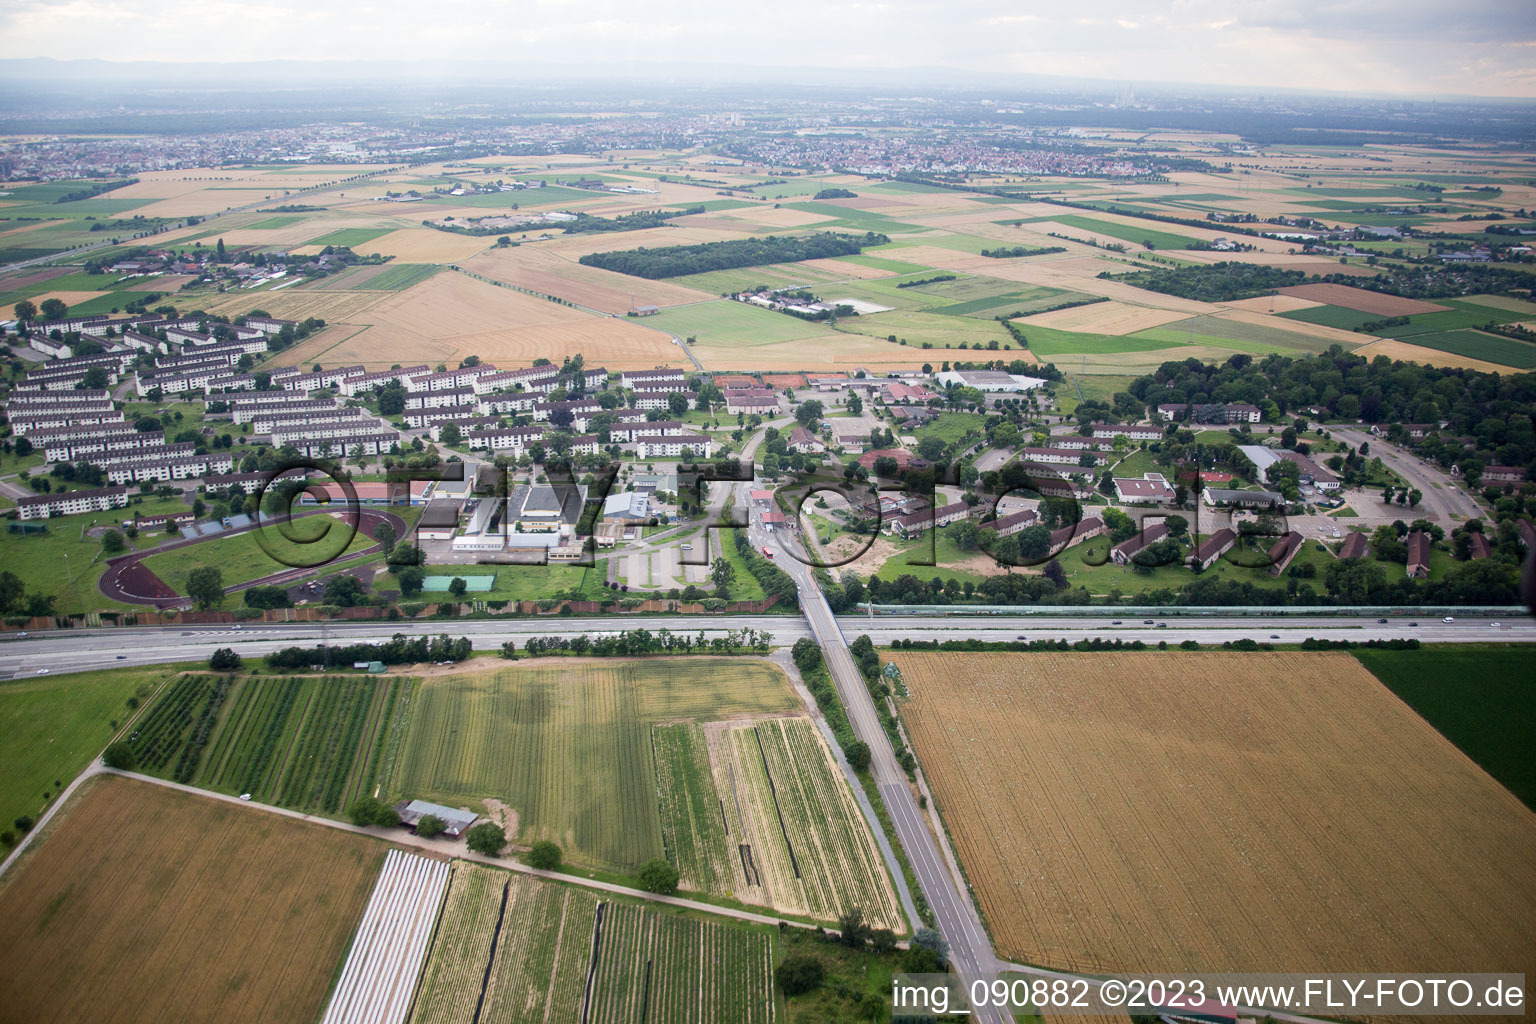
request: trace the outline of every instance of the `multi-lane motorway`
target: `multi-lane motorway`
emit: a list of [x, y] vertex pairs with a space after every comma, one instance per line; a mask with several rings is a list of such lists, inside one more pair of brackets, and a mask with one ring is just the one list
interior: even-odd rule
[[[528, 636], [593, 634], [629, 628], [662, 629], [698, 634], [701, 624], [696, 616], [652, 616], [629, 618], [611, 616], [459, 621], [253, 624], [237, 630], [229, 626], [73, 629], [0, 636], [0, 677], [117, 667], [203, 660], [218, 647], [234, 646], [251, 658], [288, 646], [382, 641], [394, 634], [469, 636], [477, 650], [491, 650]], [[1436, 617], [1394, 618], [1380, 625], [1374, 617], [1355, 619], [1328, 616], [1269, 619], [1250, 617], [1156, 617], [1151, 625], [1137, 618], [1032, 615], [956, 616], [837, 615], [837, 628], [848, 638], [867, 633], [879, 645], [899, 639], [980, 639], [984, 640], [1116, 638], [1175, 644], [1192, 639], [1208, 645], [1247, 637], [1274, 643], [1297, 643], [1308, 637], [1358, 641], [1415, 637], [1424, 642], [1536, 642], [1536, 625], [1528, 616], [1462, 618], [1446, 624]], [[731, 629], [751, 628], [771, 633], [777, 646], [814, 634], [806, 619], [795, 615], [720, 617], [703, 632], [718, 636]]]

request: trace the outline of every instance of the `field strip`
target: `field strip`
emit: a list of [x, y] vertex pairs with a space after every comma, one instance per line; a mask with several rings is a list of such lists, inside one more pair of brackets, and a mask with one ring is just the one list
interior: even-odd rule
[[449, 864], [390, 849], [321, 1024], [400, 1024], [406, 1017], [440, 908], [448, 887]]

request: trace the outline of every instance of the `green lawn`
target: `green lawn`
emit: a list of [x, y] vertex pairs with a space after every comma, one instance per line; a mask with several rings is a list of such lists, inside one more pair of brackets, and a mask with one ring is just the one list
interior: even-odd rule
[[[47, 534], [4, 534], [5, 568], [22, 579], [28, 593], [39, 593], [54, 596], [56, 613], [65, 614], [87, 611], [140, 608], [110, 601], [100, 593], [97, 583], [106, 566], [99, 540], [81, 533], [93, 525], [116, 527], [135, 513], [146, 516], [187, 510], [179, 498], [131, 497], [128, 508], [47, 520]], [[166, 540], [166, 533], [143, 533], [131, 543], [138, 549], [153, 547]]]
[[1529, 654], [1520, 647], [1509, 647], [1468, 650], [1433, 647], [1416, 651], [1363, 650], [1355, 656], [1400, 698], [1526, 804], [1536, 809], [1536, 758], [1531, 757], [1530, 738], [1536, 731], [1536, 680], [1531, 676]]
[[968, 431], [974, 430], [979, 434], [983, 431], [987, 416], [975, 413], [947, 412], [939, 415], [929, 423], [913, 432], [919, 441], [931, 436], [937, 436], [947, 444], [953, 445], [960, 443]]
[[[472, 592], [465, 599], [483, 601], [543, 600], [565, 597], [594, 601], [617, 596], [608, 592], [604, 586], [606, 575], [606, 563], [600, 559], [593, 568], [555, 564], [546, 566], [530, 565], [430, 565], [425, 568], [429, 574], [465, 578], [494, 575], [495, 581], [490, 591]], [[376, 585], [379, 589], [393, 589], [397, 586], [391, 576], [380, 576]], [[426, 594], [423, 599], [441, 599], [444, 595]]]
[[[292, 563], [305, 564], [328, 558], [334, 561], [350, 556], [376, 542], [361, 531], [352, 535], [348, 543], [341, 543], [349, 531], [343, 522], [323, 514], [296, 519], [287, 529], [296, 539], [291, 541], [284, 538], [275, 524], [265, 530], [265, 539], [274, 552], [270, 555], [258, 541], [254, 530], [149, 556], [144, 563], [178, 593], [185, 594], [186, 577], [196, 568], [213, 565], [221, 569], [226, 587], [285, 570]], [[237, 595], [224, 598], [227, 606], [239, 605], [240, 599]]]
[[140, 702], [174, 670], [162, 667], [105, 671], [66, 675], [29, 677], [0, 682], [0, 729], [6, 740], [0, 747], [0, 826], [10, 831], [16, 818], [24, 814], [37, 819], [59, 792], [112, 740], [115, 720], [120, 726], [134, 711], [125, 703], [131, 698]]
[[822, 324], [728, 300], [715, 300], [666, 310], [638, 321], [644, 325], [667, 331], [681, 338], [695, 337], [702, 345], [732, 345], [744, 347], [821, 336], [830, 336], [831, 332]]

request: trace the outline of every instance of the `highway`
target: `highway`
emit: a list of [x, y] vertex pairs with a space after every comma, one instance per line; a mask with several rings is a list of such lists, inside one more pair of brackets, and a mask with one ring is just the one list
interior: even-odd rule
[[[52, 673], [202, 660], [219, 647], [234, 646], [247, 657], [257, 657], [286, 646], [384, 641], [394, 634], [469, 636], [477, 650], [496, 650], [506, 641], [534, 635], [570, 636], [639, 628], [697, 634], [702, 626], [697, 616], [595, 617], [551, 617], [545, 618], [262, 624], [231, 626], [113, 627], [36, 632], [23, 639], [14, 633], [0, 634], [0, 679], [33, 674], [46, 667]], [[1374, 619], [1214, 617], [1156, 619], [1167, 627], [1143, 623], [1140, 618], [1076, 617], [1043, 615], [951, 616], [855, 615], [836, 616], [836, 628], [847, 637], [867, 633], [878, 645], [904, 639], [1044, 640], [1113, 639], [1217, 644], [1246, 637], [1277, 643], [1297, 643], [1307, 638], [1357, 641], [1415, 637], [1426, 643], [1536, 642], [1536, 625], [1529, 617], [1461, 618], [1447, 625], [1437, 618], [1391, 619], [1383, 626]], [[770, 632], [777, 647], [814, 634], [802, 617], [764, 615], [717, 618], [702, 630], [710, 637], [745, 628]], [[794, 576], [794, 558], [781, 559]]]

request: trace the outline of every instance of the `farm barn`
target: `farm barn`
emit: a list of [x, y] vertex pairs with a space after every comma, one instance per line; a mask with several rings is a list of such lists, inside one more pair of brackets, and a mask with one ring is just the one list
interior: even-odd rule
[[411, 800], [395, 805], [395, 809], [400, 816], [401, 824], [413, 830], [421, 819], [429, 815], [435, 816], [446, 824], [445, 833], [456, 838], [474, 824], [478, 816], [465, 809], [457, 809], [422, 800]]

